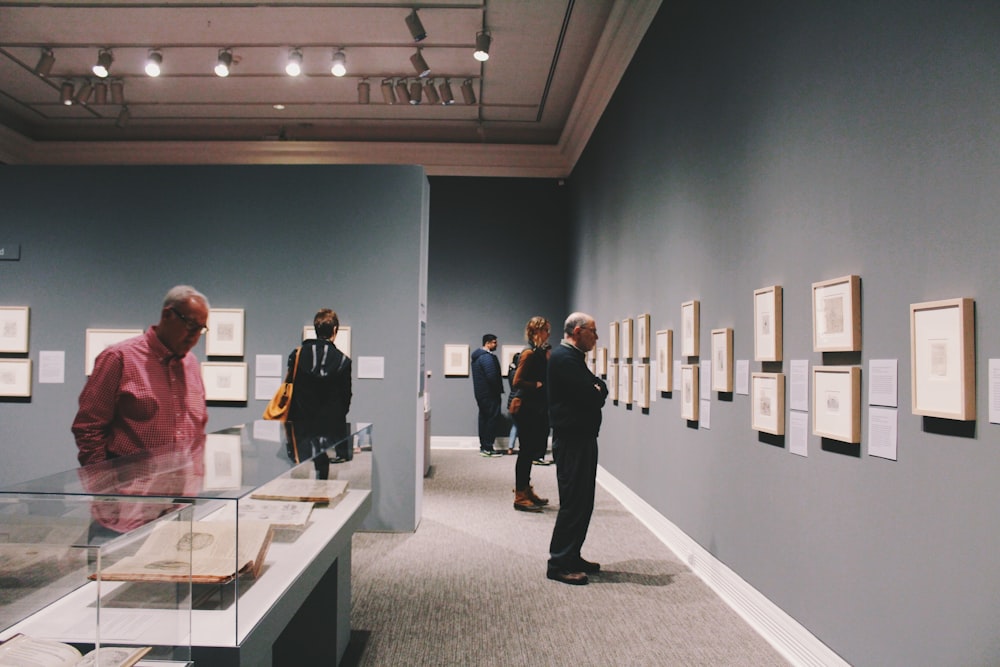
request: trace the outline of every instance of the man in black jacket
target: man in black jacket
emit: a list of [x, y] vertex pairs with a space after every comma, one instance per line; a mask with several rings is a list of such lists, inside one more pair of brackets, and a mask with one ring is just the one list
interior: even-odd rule
[[606, 384], [587, 369], [585, 355], [596, 346], [598, 336], [594, 319], [586, 313], [576, 312], [567, 317], [564, 327], [564, 339], [552, 350], [548, 365], [548, 392], [550, 420], [553, 431], [553, 455], [556, 463], [560, 505], [551, 539], [547, 578], [578, 586], [588, 583], [588, 573], [598, 573], [601, 565], [582, 559], [581, 548], [586, 537], [594, 507], [598, 451], [597, 439], [602, 421], [602, 411], [608, 392]]
[[501, 399], [503, 388], [499, 361], [493, 353], [497, 346], [497, 335], [485, 334], [482, 339], [484, 344], [470, 355], [475, 398], [479, 409], [478, 422], [478, 432], [481, 455], [488, 457], [503, 455], [494, 450], [497, 428], [500, 417]]

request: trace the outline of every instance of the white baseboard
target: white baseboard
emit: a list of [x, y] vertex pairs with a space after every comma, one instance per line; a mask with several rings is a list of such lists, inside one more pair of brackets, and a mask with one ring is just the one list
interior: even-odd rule
[[598, 482], [646, 526], [732, 608], [793, 665], [807, 667], [850, 667], [846, 662], [790, 616], [702, 547], [635, 493], [603, 468], [599, 467]]

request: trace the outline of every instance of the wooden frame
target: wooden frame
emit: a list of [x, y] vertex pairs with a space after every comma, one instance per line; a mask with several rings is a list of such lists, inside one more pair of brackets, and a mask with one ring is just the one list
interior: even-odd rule
[[30, 308], [26, 306], [0, 306], [0, 353], [27, 353], [29, 349], [29, 336]]
[[623, 362], [619, 365], [619, 390], [618, 395], [621, 402], [628, 404], [633, 402], [632, 366], [632, 364]]
[[618, 400], [618, 373], [619, 367], [617, 363], [611, 362], [608, 367], [608, 374], [606, 384], [609, 394], [608, 398], [612, 401], [617, 402]]
[[469, 376], [470, 372], [470, 346], [467, 344], [444, 344], [444, 375], [447, 377], [454, 377]]
[[860, 277], [856, 275], [849, 275], [838, 278], [812, 283], [813, 349], [818, 352], [849, 351], [860, 351], [862, 347]]
[[596, 348], [596, 370], [595, 375], [606, 377], [608, 366], [608, 350], [604, 347]]
[[680, 373], [681, 375], [681, 418], [691, 421], [697, 421], [699, 414], [699, 402], [700, 398], [699, 383], [699, 364], [682, 364]]
[[856, 366], [814, 366], [812, 379], [813, 389], [812, 411], [813, 415], [813, 434], [848, 443], [861, 443], [861, 368]]
[[699, 339], [700, 341], [700, 303], [697, 299], [685, 302], [681, 304], [681, 357], [695, 357], [699, 356], [700, 350]]
[[248, 373], [246, 362], [201, 362], [202, 377], [205, 388], [205, 397], [207, 401], [246, 402], [247, 398]]
[[641, 409], [648, 409], [650, 406], [650, 384], [649, 380], [650, 370], [650, 364], [646, 363], [640, 363], [636, 365], [636, 371], [637, 391], [635, 397], [635, 401]]
[[661, 392], [673, 392], [673, 331], [670, 329], [656, 331], [656, 350], [657, 354], [656, 361], [656, 389]]
[[144, 334], [142, 329], [85, 329], [85, 375], [89, 376], [93, 372], [94, 362], [101, 352], [109, 346], [136, 336]]
[[613, 321], [609, 323], [609, 342], [608, 346], [610, 361], [616, 361], [619, 359], [620, 350], [619, 343], [619, 321]]
[[621, 322], [621, 354], [623, 359], [632, 359], [634, 355], [634, 343], [633, 322], [632, 318], [624, 318]]
[[712, 390], [720, 392], [733, 392], [733, 340], [734, 330], [730, 328], [720, 328], [711, 330], [712, 384]]
[[638, 355], [639, 359], [644, 360], [650, 359], [651, 355], [650, 342], [650, 316], [647, 312], [637, 317], [638, 343]]
[[205, 351], [207, 356], [242, 357], [244, 353], [244, 343], [245, 319], [244, 310], [239, 308], [228, 309], [224, 308], [210, 308], [207, 323], [208, 330], [205, 336]]
[[[351, 343], [351, 326], [340, 325], [334, 339], [334, 343], [338, 349], [342, 352], [350, 359], [352, 354]], [[304, 325], [303, 330], [302, 341], [313, 339], [317, 338], [314, 325]]]
[[0, 359], [0, 396], [7, 397], [30, 397], [32, 390], [32, 364], [31, 359]]
[[501, 345], [501, 357], [500, 361], [501, 365], [501, 375], [504, 377], [508, 377], [509, 373], [509, 367], [512, 362], [514, 356], [526, 347], [522, 345]]
[[754, 372], [751, 377], [751, 423], [753, 430], [784, 436], [785, 424], [785, 377], [783, 373], [776, 373]]
[[782, 361], [782, 287], [776, 285], [758, 289], [754, 291], [754, 344], [756, 361]]
[[970, 297], [911, 304], [910, 309], [911, 337], [911, 397], [913, 414], [965, 421], [975, 420], [976, 416], [974, 303]]

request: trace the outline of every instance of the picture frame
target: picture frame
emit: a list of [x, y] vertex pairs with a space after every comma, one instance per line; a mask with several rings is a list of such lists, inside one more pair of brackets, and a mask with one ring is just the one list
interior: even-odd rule
[[681, 306], [681, 357], [698, 357], [700, 353], [700, 303], [697, 299], [692, 301], [683, 302]]
[[754, 345], [756, 361], [782, 361], [782, 287], [775, 285], [754, 290]]
[[833, 279], [812, 283], [813, 349], [817, 352], [861, 351], [862, 345], [860, 277], [855, 274]]
[[673, 329], [664, 329], [656, 332], [656, 389], [660, 392], [668, 393], [673, 391]]
[[609, 356], [612, 361], [616, 361], [620, 358], [619, 335], [619, 321], [613, 321], [609, 323], [609, 342], [608, 346], [609, 352]]
[[813, 434], [823, 437], [848, 443], [861, 443], [861, 368], [857, 366], [813, 366], [813, 399], [812, 403], [813, 423]]
[[621, 359], [633, 359], [634, 351], [633, 318], [624, 318], [621, 322]]
[[470, 346], [467, 344], [444, 344], [444, 375], [447, 377], [467, 377], [470, 373]]
[[635, 401], [641, 409], [648, 409], [650, 406], [650, 364], [646, 363], [640, 363], [636, 365], [636, 383], [637, 387]]
[[88, 376], [92, 374], [95, 360], [100, 353], [109, 346], [136, 336], [144, 334], [142, 329], [102, 329], [94, 328], [85, 330], [85, 375]]
[[752, 430], [778, 435], [784, 435], [785, 425], [785, 375], [781, 373], [753, 372], [751, 378], [751, 390]]
[[637, 323], [638, 358], [642, 360], [647, 360], [651, 358], [650, 341], [650, 316], [647, 312], [639, 315], [636, 319]]
[[202, 378], [205, 388], [205, 401], [240, 402], [247, 402], [248, 373], [246, 362], [225, 362], [207, 361], [201, 363]]
[[521, 345], [501, 345], [501, 357], [500, 361], [501, 365], [501, 375], [504, 377], [508, 377], [509, 371], [509, 367], [512, 362], [515, 355], [525, 348]]
[[911, 407], [913, 414], [954, 420], [969, 421], [976, 419], [974, 302], [970, 297], [910, 304], [911, 344]]
[[202, 484], [202, 490], [214, 490], [237, 489], [242, 485], [242, 458], [240, 434], [231, 434], [211, 433], [206, 435], [204, 454], [204, 476]]
[[618, 373], [619, 367], [617, 363], [611, 362], [608, 367], [608, 373], [606, 381], [606, 385], [609, 393], [608, 399], [614, 402], [617, 402], [619, 398], [618, 391]]
[[32, 392], [32, 359], [12, 359], [0, 358], [0, 397], [30, 397]]
[[632, 367], [631, 363], [622, 362], [619, 366], [619, 378], [618, 376], [619, 386], [618, 397], [621, 402], [628, 404], [633, 403]]
[[689, 421], [698, 421], [699, 411], [699, 364], [682, 364], [680, 368], [681, 392], [681, 417]]
[[[334, 339], [334, 343], [337, 348], [349, 358], [352, 358], [351, 341], [351, 326], [340, 325]], [[314, 325], [304, 325], [303, 330], [302, 341], [317, 338]]]
[[244, 356], [244, 340], [245, 320], [244, 309], [238, 308], [210, 308], [206, 325], [209, 329], [205, 335], [205, 351], [207, 356], [240, 357]]
[[718, 392], [728, 393], [733, 391], [733, 340], [734, 332], [733, 328], [720, 328], [711, 330], [711, 356], [712, 360], [711, 389]]
[[606, 377], [608, 366], [608, 351], [606, 347], [601, 347], [596, 349], [596, 368], [595, 375]]
[[0, 306], [0, 353], [27, 353], [29, 349], [30, 306]]

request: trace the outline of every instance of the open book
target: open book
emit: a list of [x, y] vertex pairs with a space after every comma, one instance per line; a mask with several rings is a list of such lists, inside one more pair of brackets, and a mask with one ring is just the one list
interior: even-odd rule
[[295, 501], [325, 503], [331, 503], [345, 494], [349, 483], [345, 480], [331, 480], [281, 477], [273, 480], [263, 485], [250, 495], [252, 499], [265, 500]]
[[[238, 548], [236, 521], [198, 521], [191, 523], [180, 521], [168, 521], [155, 527], [135, 555], [124, 558], [100, 571], [100, 578], [109, 581], [149, 581], [211, 583], [225, 583], [242, 574], [259, 575], [273, 536], [273, 530], [268, 522], [240, 521], [238, 528]], [[90, 578], [97, 579], [97, 573]]]
[[131, 667], [150, 651], [152, 647], [101, 647], [90, 652], [84, 656], [72, 646], [54, 640], [34, 638], [23, 634], [18, 634], [0, 645], [0, 667]]

